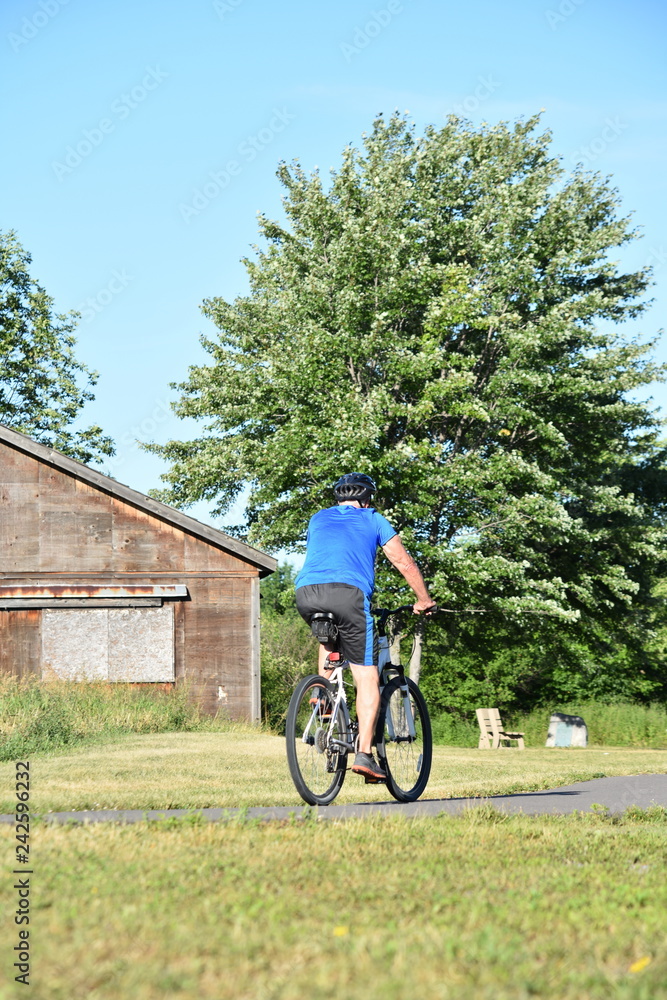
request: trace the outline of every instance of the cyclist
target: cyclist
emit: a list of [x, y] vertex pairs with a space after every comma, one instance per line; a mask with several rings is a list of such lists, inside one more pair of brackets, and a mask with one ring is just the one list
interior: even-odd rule
[[[333, 614], [338, 625], [341, 654], [350, 664], [357, 692], [356, 702], [359, 731], [358, 748], [352, 770], [372, 782], [386, 781], [386, 773], [373, 757], [372, 742], [380, 704], [377, 643], [370, 603], [375, 581], [375, 562], [378, 545], [411, 587], [417, 599], [413, 606], [414, 613], [421, 613], [435, 606], [418, 567], [405, 548], [395, 529], [371, 504], [377, 486], [367, 474], [355, 472], [342, 475], [332, 487], [337, 505], [318, 511], [309, 521], [306, 560], [296, 579], [296, 606], [301, 615], [309, 624], [312, 615], [321, 612]], [[329, 676], [325, 663], [331, 645], [322, 643], [319, 652], [319, 674]]]

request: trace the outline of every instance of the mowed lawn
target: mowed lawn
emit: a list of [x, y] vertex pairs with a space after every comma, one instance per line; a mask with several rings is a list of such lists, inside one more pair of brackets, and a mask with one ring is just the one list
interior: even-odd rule
[[[32, 977], [30, 990], [10, 982], [12, 929], [8, 919], [3, 936], [1, 1000], [30, 995], [41, 1000], [250, 1000], [484, 1000], [662, 1000], [667, 997], [667, 813], [659, 808], [614, 819], [592, 813], [573, 817], [503, 817], [484, 807], [460, 816], [407, 820], [398, 816], [332, 823], [235, 821], [215, 824], [180, 821], [77, 827], [35, 826], [33, 833]], [[11, 880], [2, 880], [3, 912], [12, 909]], [[0, 830], [5, 858], [10, 856], [12, 830]]]
[[[340, 1000], [528, 1000], [667, 1000], [667, 811], [630, 811], [621, 818], [595, 814], [555, 817], [502, 816], [485, 805], [457, 817], [407, 819], [395, 816], [326, 823], [300, 818], [302, 805], [290, 782], [282, 739], [239, 726], [235, 731], [134, 736], [31, 760], [31, 804], [34, 811], [107, 807], [182, 808], [295, 805], [295, 819], [281, 824], [237, 819], [209, 825], [197, 817], [129, 825], [52, 826], [36, 821], [32, 827], [31, 995], [40, 1000], [151, 1000]], [[550, 787], [599, 775], [650, 773], [666, 769], [667, 751], [623, 749], [479, 751], [437, 747], [427, 798], [480, 795]], [[14, 890], [9, 878], [0, 887], [3, 921], [0, 999], [12, 1000], [29, 992], [12, 980]], [[349, 775], [338, 801], [374, 801], [388, 794]], [[0, 837], [6, 858], [13, 854], [13, 829], [4, 825]], [[2, 789], [10, 790], [14, 765], [1, 765]]]
[[[73, 749], [65, 753], [35, 756], [31, 763], [31, 806], [34, 812], [107, 808], [185, 808], [302, 805], [288, 774], [284, 739], [241, 726], [236, 731], [128, 735], [107, 743]], [[435, 747], [431, 779], [423, 798], [464, 797], [543, 789], [600, 776], [663, 772], [667, 769], [667, 750], [645, 750], [625, 748], [486, 750]], [[366, 786], [362, 779], [349, 773], [337, 802], [376, 801], [388, 798], [383, 786]], [[0, 764], [1, 813], [12, 812], [13, 804], [9, 797], [14, 764]]]

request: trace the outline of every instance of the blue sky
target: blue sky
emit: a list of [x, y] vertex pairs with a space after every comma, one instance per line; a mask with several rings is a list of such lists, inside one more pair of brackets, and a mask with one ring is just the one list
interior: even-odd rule
[[[475, 123], [528, 116], [544, 108], [543, 124], [553, 131], [553, 150], [568, 168], [579, 162], [612, 178], [644, 238], [618, 256], [628, 269], [652, 262], [656, 281], [652, 310], [628, 331], [654, 336], [664, 324], [667, 242], [664, 178], [667, 171], [667, 64], [664, 53], [667, 8], [656, 0], [523, 0], [458, 4], [428, 0], [398, 0], [276, 3], [269, 0], [117, 0], [113, 4], [79, 0], [4, 0], [0, 10], [5, 156], [0, 165], [1, 229], [14, 229], [33, 257], [32, 274], [54, 298], [57, 311], [81, 310], [77, 355], [100, 374], [95, 401], [85, 409], [81, 424], [99, 423], [117, 442], [118, 454], [105, 471], [142, 492], [159, 485], [162, 460], [138, 450], [134, 441], [193, 436], [197, 428], [173, 417], [169, 383], [184, 379], [188, 365], [205, 359], [197, 338], [215, 331], [198, 309], [205, 296], [234, 297], [247, 289], [242, 258], [257, 239], [256, 213], [280, 216], [281, 189], [274, 172], [280, 160], [298, 159], [306, 169], [336, 167], [347, 142], [357, 143], [378, 112], [409, 111], [419, 129], [457, 111]], [[667, 410], [667, 389], [657, 386], [654, 399]], [[190, 511], [209, 521], [205, 504]], [[667, 351], [660, 341], [656, 354], [667, 362]]]

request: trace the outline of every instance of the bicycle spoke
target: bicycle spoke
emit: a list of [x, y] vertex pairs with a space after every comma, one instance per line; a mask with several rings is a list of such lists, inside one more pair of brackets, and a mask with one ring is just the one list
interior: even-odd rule
[[412, 801], [420, 796], [426, 786], [430, 772], [432, 748], [430, 723], [424, 700], [415, 684], [408, 680], [410, 694], [407, 701], [399, 680], [394, 680], [388, 684], [383, 693], [378, 736], [378, 752], [386, 767], [388, 775], [388, 787], [392, 795], [400, 801]]
[[343, 710], [335, 711], [335, 694], [332, 685], [320, 678], [310, 677], [301, 682], [295, 691], [288, 711], [287, 730], [287, 749], [289, 766], [296, 787], [303, 799], [311, 804], [326, 804], [334, 799], [344, 780], [345, 772], [338, 767], [342, 762], [338, 749], [332, 740], [345, 739]]

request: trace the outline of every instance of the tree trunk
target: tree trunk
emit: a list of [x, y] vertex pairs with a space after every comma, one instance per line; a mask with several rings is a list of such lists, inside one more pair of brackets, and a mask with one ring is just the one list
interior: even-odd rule
[[419, 623], [415, 631], [414, 638], [414, 642], [409, 664], [409, 676], [418, 686], [420, 677], [423, 642], [423, 629], [420, 627], [421, 623]]
[[397, 632], [391, 637], [390, 648], [391, 663], [400, 664], [401, 662], [401, 652], [400, 648], [401, 640], [401, 632]]

